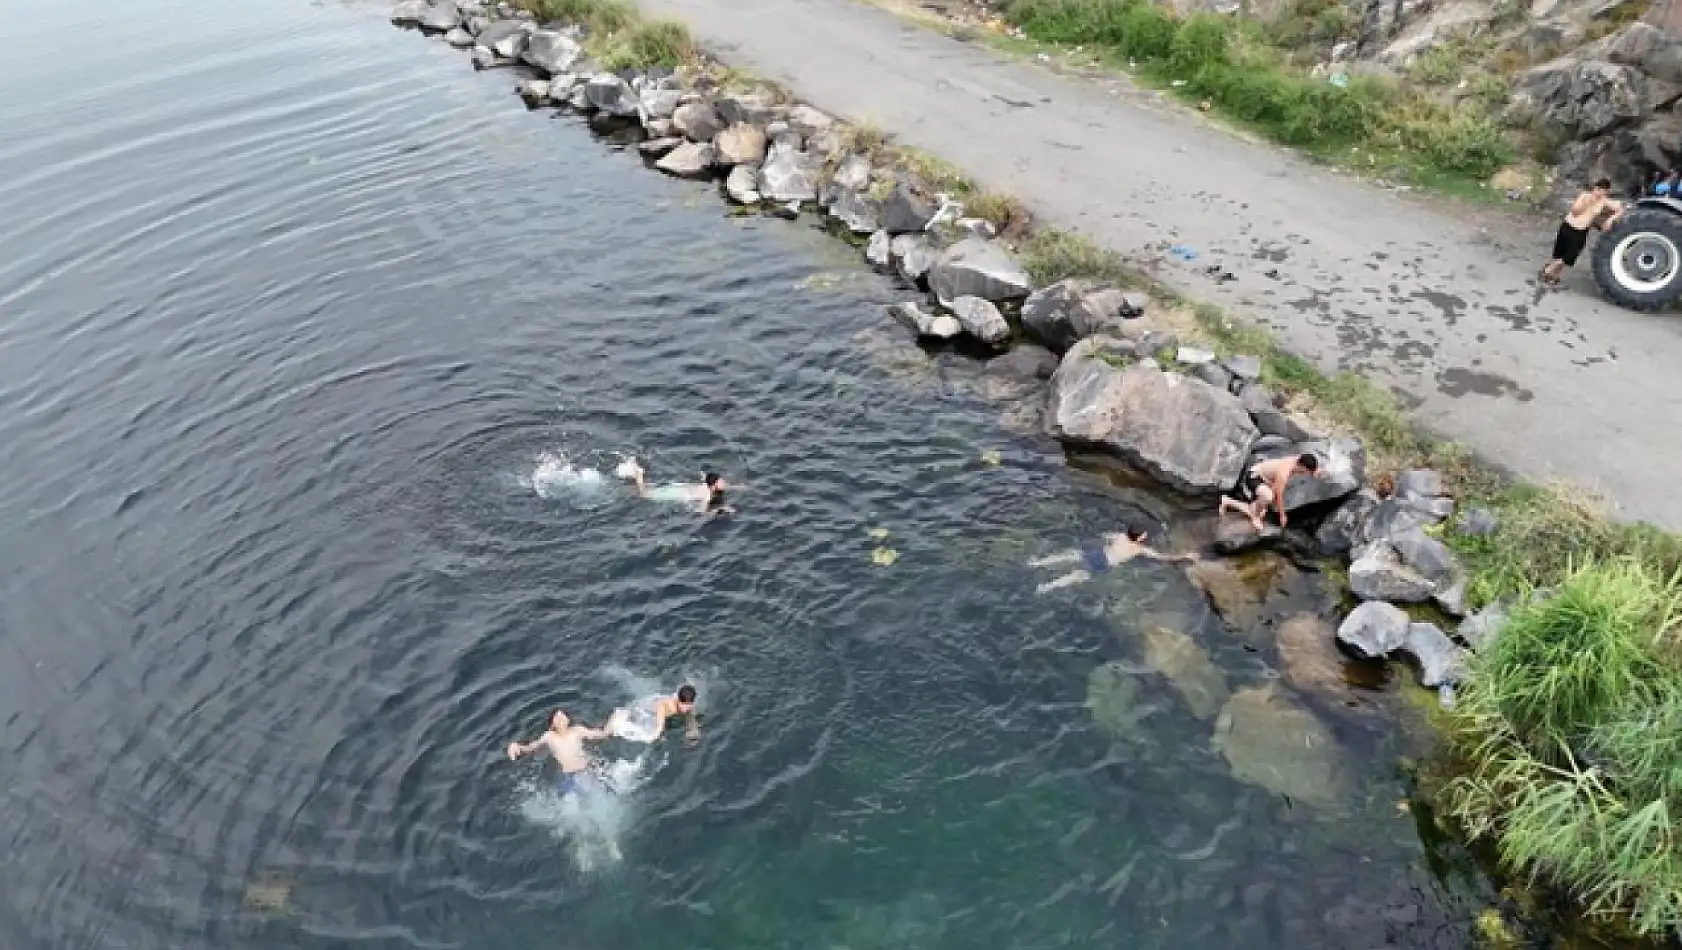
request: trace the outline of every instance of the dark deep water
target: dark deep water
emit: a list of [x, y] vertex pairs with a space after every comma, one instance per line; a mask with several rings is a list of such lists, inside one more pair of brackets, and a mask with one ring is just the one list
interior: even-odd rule
[[[1224, 626], [1176, 568], [1131, 565], [1084, 587], [1037, 597], [1025, 559], [1086, 539], [1131, 509], [1102, 478], [1068, 468], [1054, 447], [1006, 428], [960, 358], [925, 359], [880, 314], [893, 289], [808, 225], [728, 216], [705, 186], [665, 180], [567, 120], [523, 111], [505, 74], [474, 75], [458, 53], [385, 25], [383, 4], [79, 2], [0, 20], [0, 208], [0, 515], [10, 530], [0, 548], [0, 843], [6, 845], [0, 947], [31, 948], [425, 947], [500, 948], [1155, 948], [1458, 947], [1475, 905], [1432, 878], [1402, 797], [1395, 723], [1314, 706], [1337, 733], [1354, 780], [1335, 808], [1313, 809], [1235, 779], [1209, 742], [1211, 725], [1148, 675], [1143, 735], [1113, 743], [1084, 707], [1089, 671], [1113, 659], [1141, 668], [1139, 614], [1173, 620], [1213, 657], [1231, 689], [1268, 681], [1279, 664], [1268, 637]], [[541, 764], [501, 758], [560, 704], [592, 723], [639, 690], [697, 681], [708, 716], [702, 743], [658, 746], [618, 804], [575, 815], [550, 797]], [[619, 452], [637, 452], [657, 481], [716, 467], [746, 483], [735, 519], [707, 523], [577, 473], [612, 468]]]

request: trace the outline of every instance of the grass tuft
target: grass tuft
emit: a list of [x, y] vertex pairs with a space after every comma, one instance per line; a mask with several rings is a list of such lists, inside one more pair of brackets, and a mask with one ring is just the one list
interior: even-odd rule
[[1071, 277], [1089, 277], [1123, 283], [1136, 283], [1139, 275], [1117, 254], [1077, 235], [1051, 229], [1038, 229], [1017, 244], [1015, 249], [1019, 259], [1038, 287]]
[[696, 45], [685, 24], [669, 19], [644, 20], [630, 0], [519, 0], [520, 5], [542, 21], [583, 25], [585, 32], [585, 47], [590, 56], [607, 69], [644, 68], [659, 66], [674, 68], [694, 63], [698, 55]]

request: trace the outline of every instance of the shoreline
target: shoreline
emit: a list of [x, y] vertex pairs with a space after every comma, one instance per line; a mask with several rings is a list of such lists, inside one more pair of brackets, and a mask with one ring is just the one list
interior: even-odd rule
[[[860, 246], [871, 267], [896, 276], [920, 296], [891, 306], [890, 313], [920, 344], [973, 350], [1011, 375], [1018, 406], [1043, 406], [1043, 427], [1072, 454], [1108, 458], [1150, 478], [1161, 490], [1205, 501], [1230, 488], [1257, 459], [1311, 451], [1322, 462], [1322, 478], [1291, 480], [1286, 507], [1299, 516], [1291, 529], [1256, 532], [1240, 519], [1219, 522], [1211, 546], [1225, 556], [1267, 550], [1292, 558], [1342, 564], [1348, 591], [1362, 601], [1321, 645], [1327, 657], [1346, 652], [1376, 660], [1411, 657], [1423, 686], [1438, 690], [1445, 707], [1506, 614], [1499, 591], [1458, 543], [1498, 537], [1511, 494], [1464, 454], [1419, 434], [1384, 391], [1355, 376], [1328, 378], [1272, 341], [1206, 305], [1190, 305], [1153, 284], [1158, 300], [1137, 292], [1146, 279], [1120, 257], [1065, 232], [1034, 227], [1019, 201], [984, 191], [939, 159], [895, 146], [885, 134], [800, 104], [778, 86], [703, 59], [679, 24], [620, 20], [617, 29], [538, 28], [533, 17], [509, 5], [472, 25], [449, 0], [399, 2], [393, 21], [437, 34], [471, 53], [476, 69], [516, 66], [533, 74], [516, 87], [530, 109], [554, 106], [586, 115], [592, 130], [639, 152], [654, 168], [675, 177], [714, 181], [732, 205], [791, 220], [817, 213], [832, 232]], [[549, 0], [583, 11], [599, 0]], [[591, 58], [610, 64], [621, 57], [617, 73], [589, 67]]]

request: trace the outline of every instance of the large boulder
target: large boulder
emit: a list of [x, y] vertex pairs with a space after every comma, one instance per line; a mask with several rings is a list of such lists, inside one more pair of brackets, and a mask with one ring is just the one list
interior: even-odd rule
[[1601, 60], [1578, 60], [1566, 58], [1538, 67], [1520, 78], [1509, 112], [1512, 118], [1532, 121], [1574, 137], [1587, 139], [1636, 122], [1647, 112], [1647, 93], [1643, 74], [1632, 66]]
[[476, 41], [471, 33], [464, 28], [458, 27], [447, 32], [443, 38], [446, 43], [456, 49], [468, 49], [474, 46]]
[[880, 227], [880, 206], [866, 194], [856, 190], [849, 189], [841, 192], [828, 206], [828, 213], [855, 235], [866, 235], [876, 232]]
[[[681, 90], [668, 88], [661, 86], [644, 87], [638, 94], [638, 118], [646, 128], [657, 122], [670, 119], [679, 105], [684, 94]], [[671, 126], [660, 126], [658, 130], [666, 134], [671, 134]]]
[[1645, 22], [1638, 21], [1630, 24], [1612, 38], [1606, 52], [1606, 58], [1611, 62], [1634, 67], [1649, 77], [1668, 83], [1682, 83], [1682, 40], [1672, 36], [1663, 29]]
[[712, 144], [686, 141], [672, 150], [656, 163], [656, 168], [665, 173], [681, 178], [706, 178], [711, 176], [715, 162], [715, 152]]
[[526, 45], [520, 56], [522, 61], [550, 77], [569, 72], [583, 55], [583, 48], [571, 34], [557, 30], [539, 29], [531, 32], [527, 38]]
[[462, 14], [456, 3], [451, 0], [431, 0], [417, 24], [421, 30], [430, 33], [446, 33], [461, 26], [462, 22]]
[[1163, 675], [1188, 708], [1197, 718], [1206, 720], [1215, 717], [1229, 697], [1228, 688], [1224, 675], [1207, 654], [1189, 635], [1157, 626], [1143, 632], [1144, 657], [1147, 663]]
[[1053, 376], [1047, 415], [1048, 430], [1062, 440], [1110, 449], [1177, 490], [1210, 495], [1230, 488], [1241, 474], [1256, 431], [1235, 397], [1197, 380], [1165, 372], [1146, 362], [1119, 369], [1100, 358], [1099, 336], [1077, 343]]
[[1350, 590], [1359, 598], [1369, 601], [1388, 601], [1415, 603], [1427, 601], [1435, 591], [1435, 585], [1404, 562], [1400, 555], [1390, 543], [1385, 541], [1374, 541], [1354, 550], [1349, 569]]
[[1010, 326], [994, 304], [981, 298], [972, 296], [961, 296], [952, 301], [951, 309], [968, 334], [985, 344], [999, 344], [1009, 339]]
[[427, 15], [430, 5], [426, 0], [401, 0], [393, 6], [390, 16], [392, 24], [403, 26], [418, 26], [423, 18]]
[[613, 74], [600, 74], [590, 78], [583, 86], [584, 96], [589, 107], [616, 117], [634, 117], [639, 114], [640, 100], [625, 79]]
[[1465, 676], [1465, 650], [1453, 642], [1436, 624], [1415, 622], [1411, 623], [1400, 650], [1413, 656], [1419, 666], [1421, 685], [1433, 688], [1458, 683]]
[[1405, 612], [1391, 604], [1380, 601], [1370, 601], [1359, 605], [1347, 615], [1337, 629], [1337, 639], [1361, 657], [1372, 659], [1382, 658], [1403, 646], [1409, 633], [1411, 620]]
[[1365, 480], [1366, 453], [1359, 438], [1297, 443], [1289, 450], [1298, 454], [1313, 453], [1320, 467], [1315, 475], [1296, 474], [1287, 482], [1284, 501], [1286, 509], [1290, 511], [1347, 497], [1360, 490]]
[[1032, 289], [1031, 280], [1025, 268], [998, 244], [976, 238], [966, 238], [945, 249], [931, 268], [929, 274], [930, 288], [944, 304], [962, 296], [974, 296], [994, 302], [1017, 300], [1027, 297]]
[[1073, 278], [1057, 282], [1030, 294], [1024, 303], [1021, 320], [1025, 332], [1056, 352], [1065, 352], [1081, 339], [1103, 332], [1113, 332], [1121, 323], [1126, 294], [1118, 288], [1096, 280]]
[[714, 107], [710, 104], [702, 101], [683, 103], [675, 109], [671, 117], [675, 130], [695, 142], [710, 142], [725, 128], [725, 124]]
[[767, 150], [767, 139], [762, 129], [743, 123], [737, 123], [721, 131], [714, 140], [720, 163], [730, 165], [757, 164], [763, 161]]
[[[1457, 615], [1463, 612], [1467, 576], [1457, 556], [1441, 541], [1423, 529], [1422, 520], [1412, 509], [1392, 498], [1377, 506], [1368, 520], [1366, 530], [1368, 537], [1355, 548], [1350, 567], [1350, 585], [1352, 592], [1362, 599], [1407, 602], [1434, 600], [1445, 610]], [[1393, 520], [1387, 525], [1376, 523], [1387, 514]]]
[[779, 143], [772, 146], [759, 173], [759, 190], [765, 199], [778, 203], [795, 202], [815, 202], [817, 197], [817, 183], [820, 170], [818, 162], [806, 153], [792, 146]]
[[860, 154], [852, 154], [843, 159], [825, 184], [821, 201], [826, 207], [834, 202], [843, 191], [851, 190], [862, 192], [867, 190], [871, 181], [872, 165], [868, 156]]
[[1378, 495], [1369, 489], [1363, 489], [1349, 497], [1331, 514], [1322, 521], [1316, 533], [1317, 546], [1321, 554], [1328, 557], [1344, 554], [1352, 550], [1363, 536], [1364, 528], [1373, 511], [1381, 503]]
[[1348, 792], [1348, 774], [1338, 743], [1328, 728], [1307, 710], [1292, 700], [1275, 682], [1264, 686], [1244, 688], [1234, 693], [1217, 719], [1212, 744], [1227, 760], [1234, 777], [1305, 804], [1321, 807], [1336, 806]]
[[502, 59], [507, 60], [518, 60], [527, 45], [529, 24], [521, 20], [506, 19], [490, 22], [477, 36], [477, 45], [489, 50]]

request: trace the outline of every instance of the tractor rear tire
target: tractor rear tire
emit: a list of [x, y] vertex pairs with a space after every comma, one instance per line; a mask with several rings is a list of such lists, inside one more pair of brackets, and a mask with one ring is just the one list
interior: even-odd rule
[[1639, 311], [1654, 311], [1664, 309], [1682, 297], [1682, 214], [1662, 208], [1638, 208], [1630, 211], [1609, 231], [1599, 237], [1592, 252], [1592, 273], [1604, 296], [1620, 306]]

